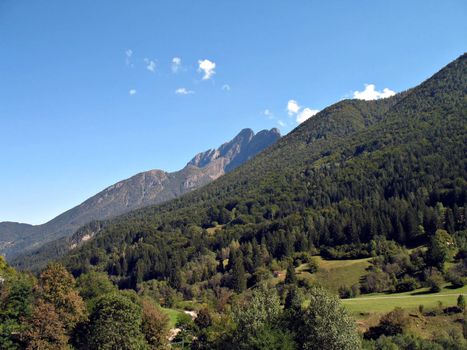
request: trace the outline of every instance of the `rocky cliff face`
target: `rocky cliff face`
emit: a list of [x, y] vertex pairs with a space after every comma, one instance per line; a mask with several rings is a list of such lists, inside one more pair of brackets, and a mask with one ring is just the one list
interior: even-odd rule
[[281, 138], [278, 129], [264, 130], [256, 134], [250, 129], [244, 129], [235, 138], [216, 149], [212, 149], [198, 154], [180, 171], [170, 173], [160, 170], [151, 170], [137, 174], [130, 178], [119, 182], [105, 189], [91, 198], [42, 225], [33, 226], [25, 224], [11, 223], [0, 223], [0, 254], [5, 255], [10, 259], [16, 256], [38, 248], [45, 243], [64, 237], [70, 236], [81, 226], [94, 220], [100, 220], [110, 218], [141, 207], [158, 204], [177, 197], [205, 185], [241, 165]]

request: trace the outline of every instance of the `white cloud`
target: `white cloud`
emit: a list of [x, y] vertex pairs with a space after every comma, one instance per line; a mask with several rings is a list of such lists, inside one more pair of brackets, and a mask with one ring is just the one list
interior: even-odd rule
[[365, 84], [365, 89], [361, 91], [355, 91], [353, 94], [353, 98], [357, 99], [366, 100], [373, 100], [390, 97], [396, 94], [395, 92], [387, 88], [384, 88], [383, 91], [377, 91], [374, 84]]
[[301, 123], [310, 118], [319, 112], [319, 110], [313, 109], [306, 107], [302, 109], [302, 108], [298, 103], [296, 100], [289, 100], [287, 105], [287, 109], [289, 117], [296, 116], [296, 122], [300, 124]]
[[293, 100], [289, 100], [287, 104], [287, 109], [289, 116], [293, 116], [291, 115], [298, 113], [301, 107], [298, 105], [297, 101]]
[[230, 91], [231, 89], [230, 85], [229, 84], [225, 84], [222, 86], [222, 90], [225, 91]]
[[203, 78], [201, 79], [206, 80], [207, 80], [211, 78], [215, 73], [216, 63], [211, 61], [207, 59], [203, 59], [205, 60], [198, 60], [199, 67], [198, 70], [200, 72], [204, 72]]
[[125, 51], [125, 63], [127, 66], [132, 67], [134, 66], [131, 61], [131, 57], [133, 56], [133, 52], [132, 49], [128, 49], [126, 50]]
[[179, 88], [175, 90], [175, 94], [180, 95], [185, 95], [194, 94], [194, 91], [193, 90], [189, 90], [183, 87], [181, 88]]
[[286, 126], [286, 123], [281, 120], [278, 120], [277, 122], [279, 126], [284, 127]]
[[147, 58], [145, 58], [144, 61], [146, 64], [146, 69], [152, 72], [155, 72], [156, 68], [156, 64], [154, 60], [151, 60]]
[[136, 90], [134, 89], [130, 89], [129, 91], [129, 95], [132, 96], [136, 94]]
[[274, 119], [274, 114], [268, 109], [266, 109], [263, 111], [263, 115], [267, 117], [269, 118], [267, 119]]
[[173, 73], [177, 73], [180, 69], [181, 67], [181, 63], [182, 61], [180, 57], [173, 57], [172, 59], [171, 68]]
[[297, 114], [296, 119], [297, 123], [299, 123], [299, 124], [305, 121], [315, 115], [319, 112], [318, 110], [314, 110], [309, 108], [304, 108], [302, 111]]
[[266, 109], [261, 113], [269, 119], [276, 119], [276, 116], [273, 114], [271, 110], [266, 108]]

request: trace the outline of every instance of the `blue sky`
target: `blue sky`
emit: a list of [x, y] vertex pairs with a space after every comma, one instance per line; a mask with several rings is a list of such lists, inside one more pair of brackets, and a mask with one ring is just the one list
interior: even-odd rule
[[219, 145], [247, 126], [257, 131], [278, 126], [284, 134], [298, 126], [297, 121], [343, 98], [355, 95], [370, 98], [393, 91], [398, 92], [418, 84], [465, 51], [467, 28], [467, 1], [247, 1], [193, 0], [179, 1], [58, 0], [38, 1], [0, 0], [0, 220], [41, 223], [74, 206], [111, 184], [141, 171], [158, 168], [172, 171], [181, 168], [196, 153]]

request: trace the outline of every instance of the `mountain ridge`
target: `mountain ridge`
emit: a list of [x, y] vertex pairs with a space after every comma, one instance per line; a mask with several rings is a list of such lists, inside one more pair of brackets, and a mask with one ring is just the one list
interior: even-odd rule
[[[462, 207], [465, 197], [465, 167], [466, 123], [467, 55], [463, 55], [414, 88], [390, 98], [376, 101], [345, 100], [328, 107], [298, 127], [260, 155], [217, 181], [185, 196], [163, 204], [133, 211], [101, 225], [98, 235], [78, 249], [71, 252], [62, 260], [76, 275], [92, 267], [106, 271], [123, 287], [133, 288], [143, 280], [173, 278], [173, 270], [183, 276], [191, 276], [192, 265], [201, 259], [215, 259], [212, 265], [217, 266], [223, 261], [222, 251], [234, 242], [245, 257], [245, 271], [251, 271], [251, 247], [266, 249], [269, 257], [278, 260], [311, 247], [366, 243], [378, 235], [403, 244], [423, 243], [433, 232], [433, 223], [438, 204], [449, 208]], [[229, 272], [225, 271], [225, 281], [223, 285], [228, 285]], [[217, 228], [217, 233], [212, 235], [208, 228]], [[189, 283], [206, 283], [205, 279]]]
[[[8, 258], [13, 258], [18, 254], [34, 249], [43, 244], [60, 238], [69, 236], [81, 226], [89, 222], [107, 219], [144, 206], [157, 204], [174, 198], [205, 185], [230, 171], [272, 144], [280, 138], [280, 133], [278, 129], [262, 130], [256, 134], [250, 129], [244, 129], [230, 141], [223, 144], [217, 149], [199, 153], [181, 170], [172, 172], [156, 169], [141, 172], [108, 187], [76, 206], [66, 211], [44, 224], [36, 226], [10, 222], [0, 222], [0, 253], [6, 254]], [[212, 157], [197, 165], [192, 160], [200, 157], [210, 151]], [[254, 144], [249, 145], [252, 140], [256, 140]]]

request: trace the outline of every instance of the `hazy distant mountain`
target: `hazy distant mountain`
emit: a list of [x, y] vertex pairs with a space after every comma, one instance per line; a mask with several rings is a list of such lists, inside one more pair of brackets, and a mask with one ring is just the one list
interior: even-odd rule
[[279, 130], [275, 129], [261, 131], [256, 134], [250, 129], [244, 129], [230, 141], [222, 145], [217, 149], [213, 149], [197, 154], [182, 170], [170, 173], [162, 170], [152, 170], [140, 173], [128, 179], [119, 182], [109, 187], [77, 206], [63, 213], [47, 223], [35, 226], [10, 222], [0, 222], [0, 253], [10, 259], [21, 253], [25, 253], [45, 243], [62, 237], [69, 236], [81, 226], [94, 220], [100, 220], [110, 218], [135, 209], [164, 202], [205, 185], [242, 164], [281, 138]]

